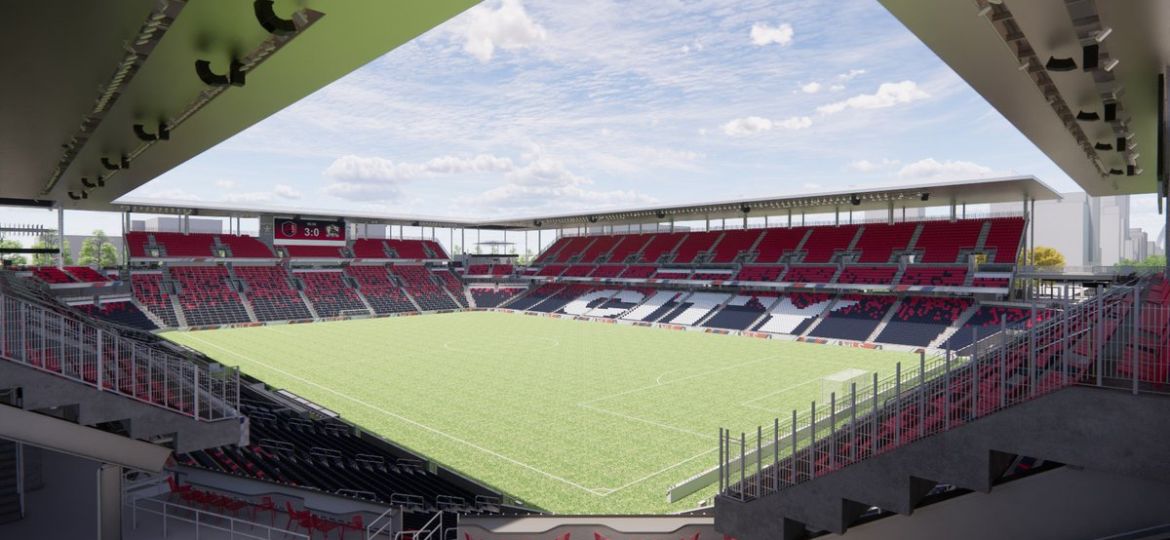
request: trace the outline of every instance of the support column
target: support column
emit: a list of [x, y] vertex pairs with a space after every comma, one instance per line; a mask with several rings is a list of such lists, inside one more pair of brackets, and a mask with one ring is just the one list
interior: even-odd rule
[[803, 227], [805, 226], [806, 216], [804, 210], [802, 210], [801, 215], [801, 226]]
[[839, 206], [835, 206], [834, 209], [834, 214], [835, 218], [834, 223], [835, 227], [840, 225], [839, 212]]
[[674, 218], [675, 217], [671, 216], [669, 222], [669, 232], [673, 233], [674, 231]]
[[465, 255], [467, 253], [466, 240], [466, 228], [462, 226], [461, 231], [461, 254]]
[[102, 464], [97, 471], [97, 524], [98, 540], [118, 540], [122, 538], [121, 508], [122, 486], [122, 467], [110, 464]]
[[962, 203], [962, 218], [965, 219], [966, 219], [966, 202]]
[[788, 228], [792, 228], [792, 218], [793, 214], [791, 208], [789, 208], [788, 211]]
[[57, 234], [58, 251], [57, 264], [58, 268], [62, 268], [64, 265], [64, 212], [63, 206], [58, 205], [57, 212], [58, 221]]
[[956, 202], [953, 198], [950, 202], [950, 221], [953, 222], [957, 219], [957, 207]]
[[121, 259], [123, 266], [128, 268], [129, 257], [128, 244], [125, 240], [127, 231], [129, 232], [131, 223], [130, 212], [124, 211], [122, 214], [121, 229], [122, 227]]
[[704, 230], [706, 231], [710, 231], [711, 229], [710, 224], [710, 220], [709, 215], [705, 215], [705, 226]]
[[476, 240], [477, 244], [475, 252], [476, 253], [478, 254], [480, 249], [481, 243], [481, 235], [482, 231], [480, 228], [476, 228]]
[[892, 225], [895, 221], [894, 208], [894, 203], [892, 200], [888, 202], [888, 224]]

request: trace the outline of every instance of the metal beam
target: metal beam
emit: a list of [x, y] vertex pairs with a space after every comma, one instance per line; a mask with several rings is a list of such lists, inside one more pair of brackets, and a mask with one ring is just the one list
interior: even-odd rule
[[10, 406], [0, 405], [0, 437], [42, 448], [97, 461], [150, 472], [161, 472], [171, 453], [170, 449], [29, 411]]

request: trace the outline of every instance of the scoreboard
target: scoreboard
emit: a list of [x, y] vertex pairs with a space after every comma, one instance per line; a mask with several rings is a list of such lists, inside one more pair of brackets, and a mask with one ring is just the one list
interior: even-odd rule
[[300, 245], [341, 246], [346, 244], [346, 224], [344, 220], [313, 220], [294, 218], [275, 218], [273, 225], [273, 243], [277, 245]]

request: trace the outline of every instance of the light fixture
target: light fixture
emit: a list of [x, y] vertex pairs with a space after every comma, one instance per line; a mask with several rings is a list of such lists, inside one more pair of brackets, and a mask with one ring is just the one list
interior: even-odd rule
[[274, 0], [254, 0], [254, 12], [258, 21], [263, 28], [270, 33], [278, 35], [286, 35], [296, 32], [296, 27], [293, 20], [279, 18], [275, 13], [273, 9]]
[[1100, 120], [1100, 116], [1094, 111], [1079, 111], [1077, 115], [1076, 114], [1076, 119], [1080, 121], [1096, 121]]
[[1106, 27], [1099, 31], [1094, 33], [1093, 38], [1096, 43], [1101, 43], [1110, 36], [1113, 31], [1112, 27]]
[[978, 11], [977, 15], [980, 17], [984, 17], [991, 13], [993, 7], [989, 4], [984, 6]]
[[1062, 58], [1050, 57], [1045, 66], [1048, 71], [1061, 72], [1073, 71], [1077, 68], [1076, 61], [1072, 58]]
[[210, 86], [225, 86], [229, 85], [238, 86], [244, 86], [245, 82], [245, 74], [242, 63], [234, 59], [230, 62], [228, 73], [224, 75], [217, 74], [212, 71], [210, 67], [210, 61], [201, 59], [195, 61], [195, 67], [196, 73], [202, 82]]
[[1103, 69], [1104, 71], [1109, 72], [1116, 68], [1119, 63], [1119, 59], [1113, 58], [1104, 64]]
[[1093, 147], [1097, 150], [1104, 151], [1113, 149], [1113, 146], [1110, 144], [1101, 142], [1097, 142]]

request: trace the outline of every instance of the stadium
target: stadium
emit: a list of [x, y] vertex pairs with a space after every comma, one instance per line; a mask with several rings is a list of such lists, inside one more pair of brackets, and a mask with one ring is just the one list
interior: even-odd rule
[[[424, 203], [396, 210], [359, 204], [372, 193], [361, 183], [345, 208], [299, 199], [144, 196], [141, 188], [218, 151], [217, 147], [383, 56], [427, 38], [444, 23], [520, 7], [522, 2], [275, 0], [139, 0], [115, 4], [55, 2], [13, 4], [4, 22], [4, 126], [0, 133], [0, 237], [4, 266], [0, 274], [0, 538], [194, 539], [611, 540], [866, 538], [1169, 538], [1170, 471], [1163, 448], [1170, 440], [1170, 250], [1121, 225], [1116, 237], [1098, 206], [1085, 226], [1051, 212], [1081, 204], [1027, 171], [830, 189], [809, 185], [782, 195], [736, 196], [712, 183], [682, 203], [648, 200], [531, 212], [501, 202], [481, 215], [463, 201], [455, 213]], [[1167, 152], [1168, 6], [1156, 0], [879, 0], [885, 11], [1091, 198], [1155, 201], [1157, 219], [1170, 224]], [[450, 169], [501, 172], [525, 190], [520, 164], [480, 155], [475, 163], [429, 163], [421, 177], [433, 180]], [[81, 257], [70, 253], [69, 219], [116, 219], [118, 233], [85, 238]], [[1040, 261], [1050, 233], [1089, 248], [1083, 265]], [[1100, 253], [1124, 244], [1134, 260], [1162, 253], [1161, 265], [1106, 264]], [[271, 174], [294, 176], [301, 150], [267, 130], [290, 162]], [[537, 175], [565, 174], [574, 190], [589, 182], [532, 160]], [[758, 36], [755, 45], [786, 46], [792, 32]], [[539, 200], [577, 193], [563, 189], [523, 192]], [[727, 124], [726, 136], [741, 136], [749, 124]], [[31, 211], [52, 216], [50, 223], [24, 221]]]

